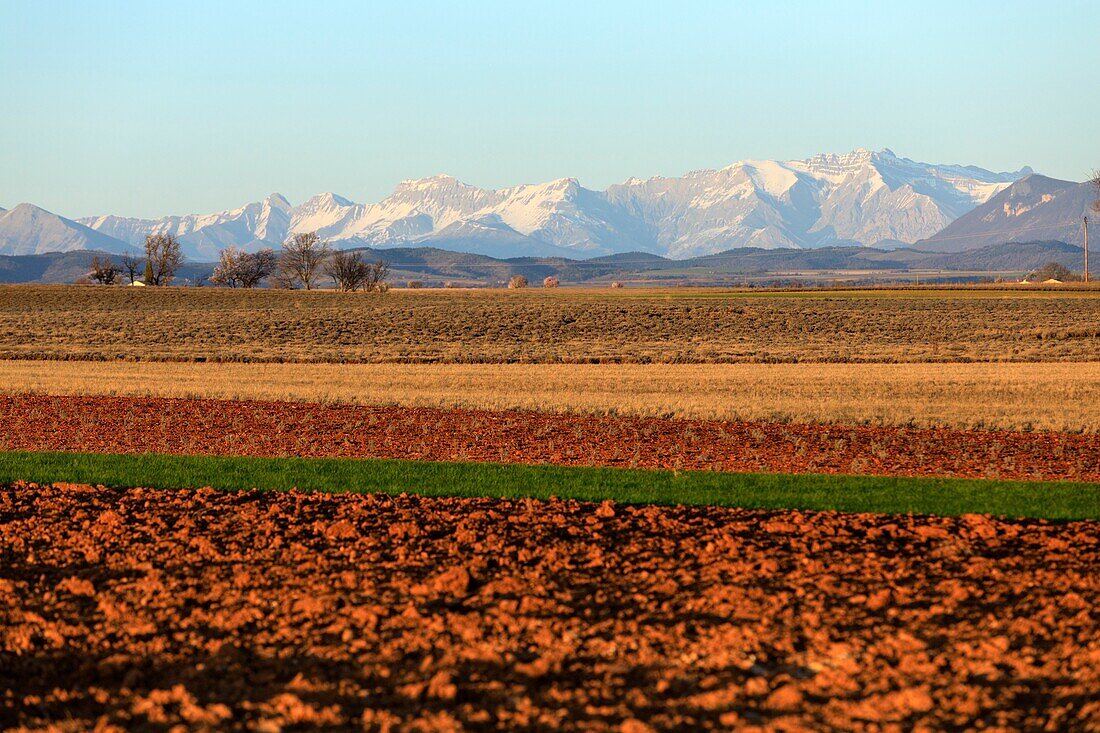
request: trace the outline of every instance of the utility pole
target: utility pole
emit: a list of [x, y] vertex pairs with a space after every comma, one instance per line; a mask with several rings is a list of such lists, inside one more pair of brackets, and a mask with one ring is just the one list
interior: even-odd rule
[[1087, 284], [1089, 281], [1089, 259], [1088, 254], [1089, 248], [1088, 225], [1088, 218], [1086, 215], [1083, 219], [1084, 247], [1084, 262], [1083, 281]]

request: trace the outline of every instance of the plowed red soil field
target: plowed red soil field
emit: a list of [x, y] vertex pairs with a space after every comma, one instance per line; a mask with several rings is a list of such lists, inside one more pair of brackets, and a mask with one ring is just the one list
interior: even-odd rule
[[569, 730], [622, 731], [727, 729], [756, 725], [782, 729], [1100, 729], [1100, 522], [1001, 521], [979, 516], [948, 518], [472, 499], [246, 492], [123, 490], [73, 486], [0, 486], [0, 728], [52, 724], [68, 730], [256, 727], [261, 730], [363, 727], [370, 730]]
[[98, 452], [330, 457], [359, 457], [535, 463], [737, 471], [847, 473], [1045, 480], [1100, 481], [1100, 435], [778, 424], [395, 407], [377, 407], [181, 399], [52, 396], [0, 396], [0, 450], [56, 450]]

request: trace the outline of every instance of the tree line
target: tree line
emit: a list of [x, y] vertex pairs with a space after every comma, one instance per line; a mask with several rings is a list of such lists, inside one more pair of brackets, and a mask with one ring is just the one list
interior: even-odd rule
[[[330, 278], [337, 289], [346, 292], [358, 291], [383, 292], [389, 288], [386, 279], [390, 269], [385, 261], [370, 262], [364, 259], [362, 253], [333, 250], [328, 242], [312, 232], [293, 234], [277, 254], [271, 247], [248, 253], [232, 245], [220, 251], [218, 261], [208, 281], [213, 285], [235, 288], [255, 288], [266, 282], [280, 288], [313, 290], [325, 276]], [[90, 281], [108, 285], [120, 282], [124, 274], [132, 285], [141, 282], [148, 286], [170, 285], [185, 262], [180, 240], [173, 234], [151, 234], [145, 238], [143, 258], [129, 252], [122, 255], [121, 265], [115, 265], [109, 257], [93, 256], [88, 277]]]

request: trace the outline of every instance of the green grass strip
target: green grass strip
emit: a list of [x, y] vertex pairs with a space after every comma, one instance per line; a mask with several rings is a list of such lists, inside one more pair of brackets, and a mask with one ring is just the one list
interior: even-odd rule
[[1055, 519], [1100, 518], [1100, 484], [888, 477], [857, 475], [722, 473], [526, 465], [358, 459], [325, 459], [0, 452], [0, 483], [13, 481], [90, 483], [117, 487], [249, 489], [284, 490], [295, 488], [332, 492], [406, 492], [430, 496], [566, 498], [594, 501], [610, 499], [623, 503], [718, 505], [752, 508], [790, 508], [868, 512], [952, 515], [974, 513]]

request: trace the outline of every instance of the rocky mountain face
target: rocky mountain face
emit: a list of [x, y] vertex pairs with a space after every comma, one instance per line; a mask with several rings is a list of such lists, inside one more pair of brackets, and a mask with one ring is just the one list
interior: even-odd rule
[[915, 247], [923, 250], [941, 252], [961, 252], [1002, 243], [1041, 240], [1053, 240], [1083, 247], [1082, 218], [1091, 214], [1100, 220], [1092, 208], [1098, 192], [1088, 183], [1077, 183], [1035, 175], [1029, 175], [1002, 191], [985, 203], [962, 216], [933, 236], [918, 242]]
[[[637, 251], [684, 259], [739, 247], [806, 248], [842, 245], [897, 246], [928, 238], [1031, 171], [996, 173], [973, 167], [923, 164], [884, 151], [857, 150], [843, 155], [820, 155], [798, 161], [742, 161], [718, 170], [695, 171], [680, 177], [635, 178], [602, 191], [590, 190], [571, 178], [494, 190], [478, 188], [448, 176], [402, 181], [386, 199], [372, 204], [356, 203], [332, 193], [320, 194], [295, 207], [278, 193], [240, 208], [207, 215], [173, 216], [155, 220], [105, 216], [80, 219], [78, 223], [136, 249], [148, 234], [164, 232], [178, 235], [191, 259], [214, 260], [218, 250], [231, 244], [249, 249], [278, 245], [291, 233], [315, 231], [338, 247], [391, 247], [416, 245], [502, 256], [557, 256], [590, 257]], [[41, 247], [68, 249], [68, 242], [38, 242]]]

